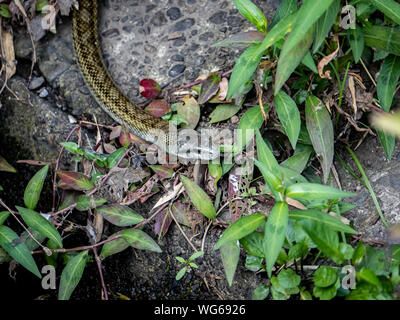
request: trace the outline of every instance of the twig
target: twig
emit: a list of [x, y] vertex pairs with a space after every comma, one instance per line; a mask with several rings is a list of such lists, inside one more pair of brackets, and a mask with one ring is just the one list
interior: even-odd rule
[[52, 254], [51, 250], [40, 243], [25, 226], [17, 217], [15, 213], [0, 199], [0, 205], [4, 207], [5, 209], [11, 213], [11, 214], [16, 220], [23, 228], [34, 241], [41, 247], [42, 247], [44, 252], [49, 256]]
[[99, 257], [97, 252], [97, 248], [93, 248], [93, 252], [95, 257], [96, 262], [99, 273], [101, 283], [103, 291], [104, 296], [104, 300], [109, 300], [108, 298], [108, 294], [107, 289], [105, 284], [102, 270], [102, 266], [101, 261]]
[[169, 209], [171, 208], [169, 208], [168, 207], [169, 213], [178, 227], [184, 237], [189, 244], [193, 249], [195, 252], [199, 252], [198, 251], [196, 248], [189, 239], [186, 235], [185, 233], [176, 219], [172, 212], [173, 211]]
[[[56, 163], [54, 173], [53, 182], [53, 186], [52, 205], [52, 212], [56, 211], [55, 210], [55, 196], [57, 187], [56, 184], [57, 175], [56, 172], [58, 169], [62, 154], [64, 150], [64, 147], [62, 146], [59, 153]], [[66, 141], [70, 141], [69, 140], [72, 135], [80, 126], [78, 125], [74, 127], [68, 135], [66, 139]]]

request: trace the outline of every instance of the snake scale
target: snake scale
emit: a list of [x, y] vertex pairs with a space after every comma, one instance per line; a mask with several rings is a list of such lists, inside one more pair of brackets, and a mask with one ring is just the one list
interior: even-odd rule
[[[86, 84], [95, 99], [105, 112], [109, 114], [114, 120], [122, 124], [132, 133], [148, 142], [156, 144], [159, 148], [163, 149], [167, 152], [185, 158], [195, 158], [205, 160], [209, 160], [215, 158], [218, 153], [211, 146], [205, 149], [197, 147], [197, 150], [189, 156], [185, 153], [181, 153], [178, 144], [177, 138], [173, 138], [169, 132], [171, 127], [167, 121], [155, 117], [147, 113], [135, 105], [117, 86], [110, 75], [106, 67], [102, 58], [98, 28], [98, 5], [97, 0], [79, 0], [79, 10], [74, 9], [73, 16], [73, 42], [77, 61]], [[160, 134], [156, 137], [156, 133]]]

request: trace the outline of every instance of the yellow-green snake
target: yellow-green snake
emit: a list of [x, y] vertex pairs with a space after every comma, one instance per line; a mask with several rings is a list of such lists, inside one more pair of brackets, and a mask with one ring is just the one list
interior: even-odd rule
[[132, 133], [148, 142], [156, 144], [160, 148], [169, 153], [184, 158], [208, 160], [216, 158], [220, 152], [214, 146], [200, 147], [196, 144], [191, 146], [191, 152], [187, 152], [187, 147], [181, 148], [187, 142], [180, 142], [178, 137], [171, 133], [171, 125], [167, 121], [155, 117], [147, 113], [135, 105], [117, 86], [111, 77], [104, 64], [102, 57], [98, 31], [98, 5], [97, 0], [79, 0], [79, 10], [74, 9], [73, 16], [73, 42], [77, 61], [87, 86], [98, 103], [114, 120], [122, 124]]

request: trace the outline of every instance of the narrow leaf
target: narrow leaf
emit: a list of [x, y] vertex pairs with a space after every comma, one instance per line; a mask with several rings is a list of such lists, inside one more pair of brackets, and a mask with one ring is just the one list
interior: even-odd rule
[[253, 3], [249, 0], [233, 0], [233, 2], [236, 7], [243, 16], [256, 26], [258, 30], [262, 32], [266, 32], [267, 30], [267, 21], [265, 17], [259, 8]]
[[1, 155], [0, 158], [0, 171], [15, 173], [17, 172], [15, 168], [10, 165]]
[[210, 219], [216, 219], [216, 212], [214, 207], [210, 199], [206, 193], [194, 182], [182, 175], [180, 175], [181, 180], [183, 183], [190, 199], [194, 206], [205, 216]]
[[222, 236], [218, 241], [214, 247], [214, 250], [218, 250], [223, 244], [228, 242], [240, 240], [242, 238], [251, 233], [259, 227], [265, 220], [264, 214], [253, 214], [248, 216], [243, 216], [231, 224], [224, 232]]
[[220, 253], [225, 273], [229, 286], [233, 285], [232, 284], [235, 273], [239, 260], [240, 252], [240, 248], [237, 241], [231, 241], [223, 244], [220, 248]]
[[[129, 247], [130, 245], [126, 240], [122, 238], [119, 238], [105, 243], [102, 248], [101, 252], [100, 257], [102, 260], [109, 256], [123, 251]], [[112, 238], [115, 236], [122, 234], [122, 230], [118, 232], [113, 234], [108, 238]]]
[[40, 278], [42, 277], [32, 256], [30, 251], [27, 247], [23, 242], [18, 242], [19, 238], [17, 234], [12, 230], [6, 226], [0, 224], [0, 246], [4, 248], [4, 250], [8, 252], [8, 254], [20, 264], [35, 275]]
[[364, 37], [362, 29], [359, 25], [356, 25], [356, 28], [354, 29], [351, 28], [346, 30], [348, 40], [350, 44], [353, 54], [355, 62], [358, 63], [360, 59], [364, 49], [365, 44]]
[[106, 220], [113, 224], [121, 227], [126, 226], [131, 226], [141, 222], [145, 219], [127, 206], [116, 204], [111, 204], [113, 205], [101, 206], [96, 209]]
[[381, 11], [388, 17], [395, 22], [395, 23], [400, 24], [400, 4], [397, 2], [393, 0], [368, 0], [368, 3], [369, 2]]
[[357, 234], [357, 232], [350, 227], [342, 223], [340, 219], [333, 217], [327, 213], [314, 209], [309, 209], [307, 210], [294, 210], [290, 211], [289, 218], [298, 221], [306, 219], [315, 221], [321, 224], [323, 224], [328, 228], [335, 231], [344, 232], [352, 234]]
[[266, 267], [269, 277], [271, 277], [273, 267], [280, 252], [285, 239], [286, 230], [288, 223], [289, 211], [287, 203], [283, 202], [277, 202], [272, 209], [265, 225], [264, 242], [264, 248], [266, 263]]
[[274, 101], [279, 119], [288, 137], [293, 149], [296, 149], [297, 140], [299, 135], [300, 131], [301, 124], [300, 113], [297, 106], [295, 102], [291, 97], [281, 90], [274, 98]]
[[133, 248], [144, 250], [148, 250], [153, 252], [160, 253], [162, 252], [161, 248], [158, 245], [151, 237], [142, 231], [137, 229], [128, 229], [122, 231], [122, 238], [128, 242], [130, 246], [135, 247]]
[[115, 151], [108, 156], [107, 159], [106, 164], [107, 162], [107, 168], [111, 168], [115, 166], [120, 160], [125, 153], [127, 149], [126, 147], [121, 147], [123, 148], [120, 148]]
[[33, 176], [29, 182], [25, 190], [24, 195], [24, 200], [25, 206], [29, 209], [35, 209], [36, 206], [39, 200], [41, 192], [43, 187], [44, 181], [47, 175], [49, 167], [50, 166], [46, 165]]
[[365, 44], [368, 46], [383, 50], [396, 55], [400, 55], [400, 32], [397, 28], [393, 27], [379, 26], [370, 26], [368, 27], [363, 27], [362, 31], [364, 35]]
[[315, 183], [298, 183], [290, 186], [286, 189], [285, 193], [287, 197], [300, 199], [311, 200], [338, 199], [346, 197], [351, 197], [357, 195], [355, 194], [339, 190], [332, 187], [327, 186]]
[[59, 300], [69, 300], [72, 294], [82, 277], [86, 264], [88, 253], [88, 249], [80, 253], [71, 259], [69, 261], [63, 271], [61, 277], [59, 290], [58, 297]]
[[220, 104], [213, 110], [209, 116], [210, 118], [209, 124], [210, 122], [210, 124], [222, 121], [229, 119], [237, 113], [240, 109], [242, 105], [240, 104], [237, 105], [233, 104]]
[[25, 208], [16, 206], [17, 210], [21, 215], [25, 223], [32, 229], [37, 231], [48, 238], [53, 241], [57, 244], [58, 248], [62, 248], [62, 240], [60, 235], [56, 228], [46, 219], [40, 214], [30, 209]]
[[315, 151], [321, 163], [325, 182], [327, 181], [333, 160], [334, 150], [334, 142], [333, 127], [329, 112], [327, 110], [321, 101], [316, 96], [309, 96], [306, 101], [306, 106], [305, 110], [306, 114], [306, 125]]
[[327, 37], [339, 13], [341, 6], [340, 0], [334, 0], [328, 9], [319, 19], [316, 25], [315, 38], [313, 48], [313, 53], [315, 54], [321, 46]]

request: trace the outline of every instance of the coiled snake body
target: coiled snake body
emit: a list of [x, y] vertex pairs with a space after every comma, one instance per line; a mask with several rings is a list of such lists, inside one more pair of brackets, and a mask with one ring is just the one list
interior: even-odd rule
[[168, 122], [150, 115], [139, 108], [118, 88], [109, 74], [103, 61], [101, 51], [98, 32], [98, 7], [97, 0], [79, 0], [79, 10], [74, 10], [73, 17], [73, 41], [77, 60], [86, 84], [99, 105], [116, 121], [126, 126], [127, 129], [137, 136], [147, 141], [155, 144], [169, 153], [173, 154], [186, 158], [196, 158], [205, 160], [209, 160], [215, 158], [218, 152], [213, 148], [209, 148], [198, 150], [189, 157], [186, 152], [181, 153], [178, 146], [178, 141], [169, 134], [170, 126]]

